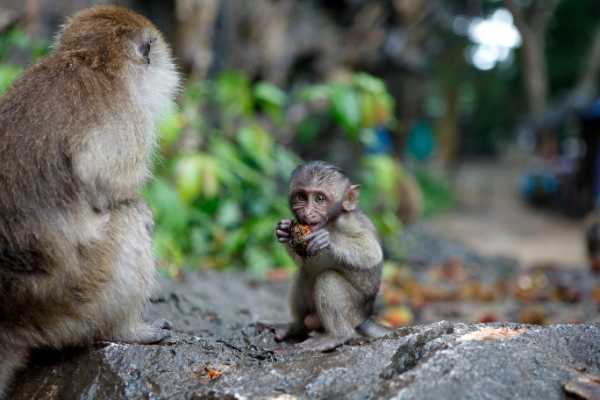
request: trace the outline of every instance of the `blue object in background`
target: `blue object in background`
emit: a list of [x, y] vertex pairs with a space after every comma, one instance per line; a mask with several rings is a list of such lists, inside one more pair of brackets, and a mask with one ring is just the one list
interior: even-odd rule
[[591, 120], [600, 118], [600, 99], [598, 99], [590, 105], [590, 106], [580, 113], [581, 118], [585, 120]]
[[[593, 154], [593, 159], [588, 167], [593, 170], [585, 172], [592, 175], [593, 182], [591, 182], [594, 196], [595, 210], [600, 209], [600, 144], [598, 140], [599, 131], [598, 120], [600, 120], [600, 99], [598, 99], [584, 110], [580, 112], [580, 116], [585, 125], [582, 133], [588, 154]], [[590, 158], [587, 154], [586, 159]]]
[[539, 202], [550, 201], [558, 195], [559, 186], [559, 182], [556, 176], [550, 172], [546, 171], [541, 172], [531, 173], [523, 177], [521, 183], [521, 194], [526, 201], [533, 202]]
[[414, 124], [409, 134], [407, 146], [408, 155], [419, 161], [425, 161], [432, 157], [436, 146], [436, 140], [432, 129], [426, 121], [421, 120]]
[[391, 132], [384, 126], [379, 126], [374, 129], [374, 138], [373, 142], [368, 144], [365, 151], [369, 154], [391, 154], [393, 151], [393, 145]]

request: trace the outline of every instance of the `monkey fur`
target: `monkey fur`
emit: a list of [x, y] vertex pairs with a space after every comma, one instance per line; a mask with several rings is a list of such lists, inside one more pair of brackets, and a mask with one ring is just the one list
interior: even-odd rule
[[290, 207], [299, 223], [310, 226], [312, 232], [307, 237], [307, 255], [300, 254], [290, 245], [292, 220], [281, 220], [276, 227], [276, 237], [284, 244], [300, 268], [290, 292], [290, 305], [293, 321], [288, 327], [277, 332], [277, 340], [284, 340], [291, 337], [307, 338], [311, 331], [324, 330], [324, 335], [310, 337], [299, 345], [303, 348], [318, 351], [328, 351], [355, 337], [378, 337], [390, 334], [392, 330], [376, 323], [371, 319], [375, 299], [380, 288], [383, 255], [375, 228], [370, 220], [358, 207], [359, 186], [351, 184], [349, 179], [335, 166], [319, 161], [313, 161], [300, 166], [293, 172], [290, 182]]
[[163, 320], [150, 325], [142, 322], [142, 310], [155, 286], [155, 268], [151, 246], [152, 216], [139, 191], [148, 178], [155, 137], [155, 119], [172, 99], [178, 88], [178, 76], [168, 47], [158, 30], [145, 18], [129, 10], [114, 6], [96, 6], [75, 14], [62, 29], [50, 54], [25, 72], [0, 100], [0, 398], [5, 394], [16, 369], [23, 366], [31, 349], [42, 347], [57, 348], [72, 345], [86, 345], [99, 340], [145, 343], [155, 343], [169, 336], [169, 323]]

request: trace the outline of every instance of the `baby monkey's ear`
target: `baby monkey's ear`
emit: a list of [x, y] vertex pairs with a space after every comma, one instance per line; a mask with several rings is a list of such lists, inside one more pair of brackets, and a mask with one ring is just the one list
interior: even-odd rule
[[360, 191], [360, 185], [351, 185], [346, 192], [345, 197], [342, 203], [342, 207], [344, 211], [349, 212], [355, 210], [358, 204], [358, 200]]

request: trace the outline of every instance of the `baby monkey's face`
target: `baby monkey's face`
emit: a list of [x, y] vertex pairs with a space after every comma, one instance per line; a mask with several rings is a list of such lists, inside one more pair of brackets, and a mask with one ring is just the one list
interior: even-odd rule
[[303, 164], [292, 173], [289, 189], [289, 202], [292, 212], [299, 223], [307, 225], [313, 230], [322, 228], [331, 221], [335, 221], [343, 212], [352, 212], [356, 206], [358, 198], [358, 186], [351, 184], [349, 179], [337, 168], [329, 164], [319, 161]]
[[290, 200], [291, 208], [298, 222], [316, 228], [320, 227], [326, 224], [335, 200], [330, 193], [320, 188], [296, 188], [290, 195]]

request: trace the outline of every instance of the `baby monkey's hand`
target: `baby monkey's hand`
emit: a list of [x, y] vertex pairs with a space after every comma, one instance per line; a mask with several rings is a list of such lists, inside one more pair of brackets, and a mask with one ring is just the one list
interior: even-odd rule
[[328, 230], [321, 228], [309, 234], [306, 238], [307, 242], [308, 242], [307, 249], [308, 254], [312, 256], [321, 250], [327, 248], [330, 244], [330, 236]]
[[275, 232], [277, 238], [279, 242], [289, 242], [291, 239], [291, 231], [292, 221], [289, 219], [283, 219], [277, 224]]

